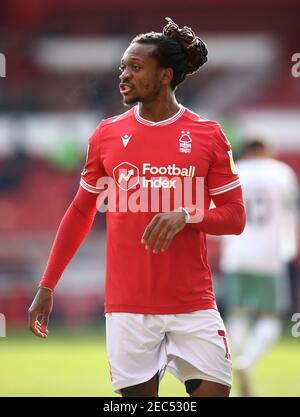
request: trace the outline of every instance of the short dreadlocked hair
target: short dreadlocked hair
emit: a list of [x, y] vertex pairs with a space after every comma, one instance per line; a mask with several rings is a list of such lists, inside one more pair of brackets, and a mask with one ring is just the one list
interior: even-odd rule
[[165, 19], [169, 22], [163, 29], [162, 33], [152, 32], [136, 36], [131, 42], [131, 44], [135, 43], [144, 44], [152, 44], [158, 46], [152, 55], [157, 61], [160, 67], [173, 69], [173, 78], [171, 82], [171, 87], [174, 91], [178, 85], [183, 82], [186, 76], [194, 73], [199, 70], [200, 67], [206, 63], [208, 51], [204, 42], [198, 37], [195, 34], [191, 28], [185, 26], [181, 29], [168, 17]]

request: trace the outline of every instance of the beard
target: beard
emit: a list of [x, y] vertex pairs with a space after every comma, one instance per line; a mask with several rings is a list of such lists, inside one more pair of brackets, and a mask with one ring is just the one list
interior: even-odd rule
[[129, 107], [136, 104], [140, 101], [142, 100], [138, 97], [133, 97], [129, 98], [128, 96], [128, 98], [124, 97], [123, 100], [123, 104], [124, 106]]
[[123, 96], [123, 105], [129, 107], [136, 104], [140, 102], [144, 102], [145, 103], [150, 102], [156, 99], [160, 92], [161, 88], [160, 84], [158, 83], [153, 86], [155, 87], [150, 90], [149, 86], [145, 86], [147, 87], [143, 89], [143, 95], [141, 96], [137, 94], [139, 93], [134, 94], [130, 95]]

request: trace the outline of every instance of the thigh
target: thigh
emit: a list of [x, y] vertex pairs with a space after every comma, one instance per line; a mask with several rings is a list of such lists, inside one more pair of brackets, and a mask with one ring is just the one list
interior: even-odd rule
[[148, 381], [147, 381], [143, 383], [124, 388], [120, 390], [123, 397], [158, 397], [159, 383], [159, 372], [157, 372], [157, 374]]
[[182, 314], [175, 315], [174, 321], [171, 323], [170, 330], [167, 334], [167, 354], [169, 359], [168, 370], [183, 382], [192, 379], [200, 379], [203, 381], [208, 381], [230, 387], [232, 382], [232, 367], [230, 350], [223, 321], [218, 311], [214, 310], [202, 310], [197, 312], [181, 315]]
[[[156, 375], [158, 371], [162, 372], [166, 364], [166, 358], [164, 334], [161, 330], [161, 323], [158, 317], [151, 315], [124, 313], [106, 313], [106, 345], [110, 369], [112, 385], [115, 392], [120, 393], [122, 389], [139, 385], [151, 380]], [[149, 383], [152, 387], [153, 382]]]
[[202, 381], [200, 385], [189, 395], [192, 397], [229, 397], [230, 393], [231, 387], [226, 385], [210, 381]]

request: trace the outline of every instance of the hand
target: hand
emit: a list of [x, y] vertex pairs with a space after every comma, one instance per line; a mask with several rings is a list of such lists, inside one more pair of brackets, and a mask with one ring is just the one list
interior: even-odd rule
[[[43, 338], [48, 338], [48, 329], [47, 329], [49, 317], [52, 310], [53, 304], [53, 294], [51, 290], [47, 288], [40, 288], [37, 293], [28, 311], [28, 326], [31, 331], [37, 336]], [[39, 322], [37, 318], [41, 316], [41, 322]]]
[[154, 243], [153, 253], [158, 253], [161, 247], [162, 252], [166, 251], [170, 244], [174, 236], [184, 228], [186, 223], [185, 218], [186, 214], [182, 211], [177, 212], [161, 213], [154, 216], [146, 228], [142, 237], [141, 243], [146, 245], [146, 250], [150, 249]]

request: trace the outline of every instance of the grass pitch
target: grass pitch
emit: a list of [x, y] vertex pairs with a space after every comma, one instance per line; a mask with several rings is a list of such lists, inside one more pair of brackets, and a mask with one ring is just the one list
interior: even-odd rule
[[[8, 334], [6, 338], [0, 338], [0, 396], [91, 396], [110, 397], [117, 396], [111, 389], [103, 329], [65, 330], [50, 327], [49, 340], [43, 340], [36, 337], [32, 334], [24, 331], [12, 334]], [[257, 365], [253, 373], [253, 378], [256, 389], [256, 396], [300, 396], [300, 385], [299, 381], [300, 367], [299, 355], [300, 339], [285, 336]], [[178, 397], [187, 396], [184, 386], [167, 372], [160, 386], [160, 397]], [[238, 396], [238, 382], [234, 380], [231, 396]]]

